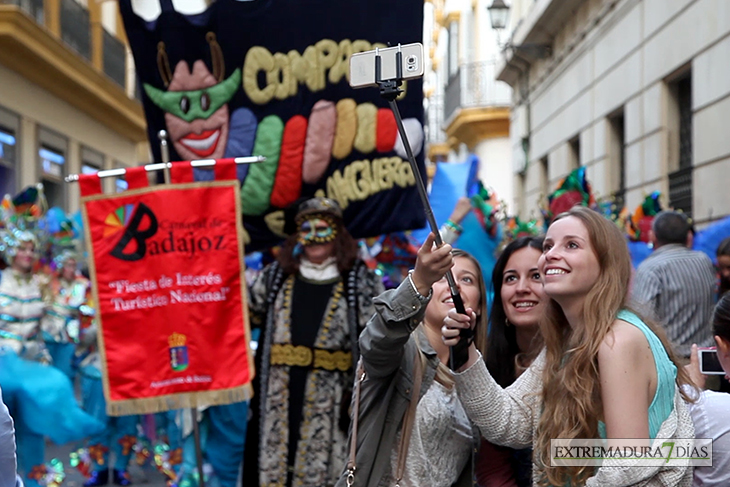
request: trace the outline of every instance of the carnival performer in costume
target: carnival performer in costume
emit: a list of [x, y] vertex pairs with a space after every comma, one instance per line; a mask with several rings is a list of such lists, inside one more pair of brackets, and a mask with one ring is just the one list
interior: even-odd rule
[[357, 258], [357, 245], [343, 225], [341, 209], [335, 201], [325, 198], [312, 198], [301, 203], [295, 218], [297, 232], [285, 242], [276, 262], [267, 267], [252, 286], [250, 300], [251, 322], [262, 329], [256, 356], [255, 396], [251, 403], [252, 419], [248, 426], [243, 479], [243, 486], [273, 485], [322, 487], [335, 484], [346, 463], [346, 443], [354, 365], [357, 360], [357, 341], [360, 332], [374, 311], [372, 297], [384, 291], [381, 280]]
[[41, 321], [41, 327], [44, 341], [51, 356], [53, 365], [62, 371], [73, 381], [75, 374], [75, 370], [72, 364], [79, 337], [82, 317], [84, 313], [89, 314], [90, 308], [86, 305], [90, 294], [89, 281], [78, 272], [78, 259], [75, 253], [69, 250], [64, 250], [55, 258], [57, 272], [52, 276], [46, 295], [46, 311]]
[[50, 467], [44, 465], [45, 435], [58, 444], [77, 440], [101, 430], [103, 425], [80, 409], [75, 400], [71, 383], [64, 373], [49, 364], [50, 358], [40, 334], [40, 321], [44, 313], [42, 290], [46, 282], [41, 276], [32, 272], [37, 257], [38, 241], [31, 231], [8, 228], [3, 237], [9, 267], [0, 273], [0, 383], [4, 400], [14, 418], [18, 443], [18, 463], [26, 487], [36, 487], [47, 485], [46, 480]]
[[108, 484], [110, 476], [110, 452], [114, 457], [112, 472], [112, 480], [114, 484], [123, 486], [132, 485], [127, 470], [136, 442], [138, 415], [111, 417], [106, 414], [106, 402], [104, 398], [100, 357], [97, 344], [97, 329], [95, 320], [91, 320], [90, 327], [82, 326], [79, 336], [79, 356], [82, 360], [79, 367], [84, 410], [106, 426], [100, 433], [90, 436], [87, 449], [91, 463], [91, 477], [84, 483], [84, 487], [94, 487]]

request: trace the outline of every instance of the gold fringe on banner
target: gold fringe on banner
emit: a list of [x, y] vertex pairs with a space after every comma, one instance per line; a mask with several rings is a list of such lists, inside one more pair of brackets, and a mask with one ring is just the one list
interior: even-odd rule
[[107, 401], [107, 415], [112, 416], [122, 416], [142, 414], [151, 414], [170, 410], [196, 408], [200, 406], [207, 406], [224, 405], [251, 400], [253, 396], [253, 390], [250, 384], [244, 386], [216, 391], [181, 393], [150, 398], [115, 401]]

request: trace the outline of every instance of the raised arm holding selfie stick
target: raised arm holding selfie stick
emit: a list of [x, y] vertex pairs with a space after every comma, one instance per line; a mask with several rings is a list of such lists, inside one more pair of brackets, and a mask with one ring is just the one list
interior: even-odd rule
[[[444, 244], [429, 201], [425, 185], [414, 156], [409, 142], [396, 100], [397, 96], [404, 91], [400, 88], [404, 79], [403, 72], [403, 49], [415, 46], [423, 47], [419, 45], [402, 46], [398, 44], [395, 54], [395, 76], [388, 79], [383, 79], [383, 60], [380, 49], [375, 48], [374, 67], [374, 82], [380, 89], [381, 96], [387, 100], [394, 115], [400, 136], [407, 155], [408, 160], [415, 178], [416, 184], [429, 226], [433, 234], [436, 246], [440, 247]], [[461, 337], [466, 338], [450, 349], [449, 367], [455, 371], [468, 361], [468, 347], [474, 332], [468, 329], [462, 329]], [[452, 272], [448, 270], [445, 275], [448, 282], [455, 309], [461, 314], [467, 314]], [[409, 55], [408, 60], [410, 70], [417, 71], [416, 63], [419, 59], [414, 55]], [[351, 79], [351, 86], [356, 87], [369, 85], [359, 85]], [[415, 77], [422, 76], [422, 70], [419, 76], [410, 76]]]

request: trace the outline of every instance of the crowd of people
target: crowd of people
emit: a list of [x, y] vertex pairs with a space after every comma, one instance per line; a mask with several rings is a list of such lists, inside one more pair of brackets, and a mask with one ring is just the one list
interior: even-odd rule
[[[204, 461], [220, 487], [247, 486], [378, 486], [679, 485], [726, 485], [730, 478], [730, 395], [703, 389], [707, 382], [697, 366], [698, 347], [716, 346], [719, 362], [730, 375], [730, 292], [730, 247], [730, 236], [717, 249], [717, 269], [706, 255], [691, 250], [694, 231], [691, 221], [681, 213], [666, 210], [655, 217], [652, 228], [653, 253], [634, 271], [624, 233], [600, 213], [578, 205], [554, 218], [544, 235], [521, 236], [502, 249], [493, 269], [482, 269], [474, 256], [457, 249], [461, 220], [471, 209], [463, 199], [441, 231], [445, 244], [437, 247], [432, 233], [418, 250], [413, 268], [395, 288], [386, 291], [381, 278], [358, 256], [358, 244], [345, 228], [341, 207], [327, 198], [313, 198], [297, 203], [290, 234], [273, 261], [249, 285], [250, 322], [256, 336], [254, 394], [252, 402], [202, 408], [200, 419]], [[127, 469], [139, 435], [150, 428], [166, 436], [170, 485], [194, 484], [196, 461], [188, 412], [173, 411], [148, 417], [107, 417], [89, 280], [80, 274], [81, 257], [67, 250], [56, 256], [52, 275], [34, 272], [40, 244], [31, 231], [16, 231], [5, 253], [7, 267], [0, 276], [0, 386], [6, 408], [0, 408], [0, 487], [50, 485], [44, 436], [57, 443], [83, 440], [93, 463], [86, 486], [131, 484]], [[714, 467], [665, 466], [552, 466], [550, 455], [551, 439], [604, 439], [610, 444], [628, 439], [642, 445], [654, 439], [696, 438], [715, 439]], [[449, 369], [451, 347], [468, 345], [468, 362], [454, 370]], [[466, 313], [456, 310], [446, 274], [451, 271]], [[74, 381], [80, 380], [82, 398], [75, 401]]]

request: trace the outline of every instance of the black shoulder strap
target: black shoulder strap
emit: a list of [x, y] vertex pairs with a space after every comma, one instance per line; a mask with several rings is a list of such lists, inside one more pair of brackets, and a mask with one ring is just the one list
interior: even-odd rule
[[353, 366], [353, 370], [357, 370], [357, 365], [359, 357], [359, 318], [358, 279], [361, 269], [364, 263], [358, 259], [351, 270], [343, 278], [344, 286], [346, 294], [348, 307], [347, 312], [350, 335], [352, 354]]

